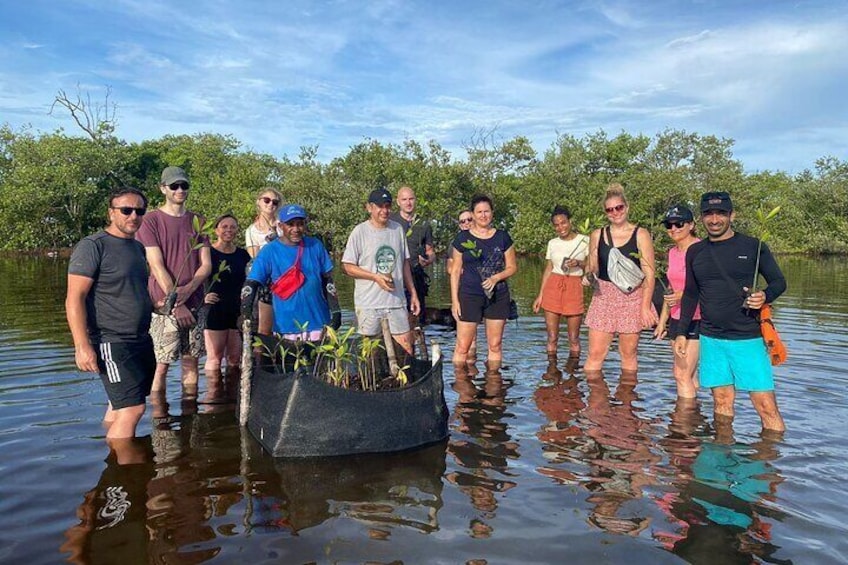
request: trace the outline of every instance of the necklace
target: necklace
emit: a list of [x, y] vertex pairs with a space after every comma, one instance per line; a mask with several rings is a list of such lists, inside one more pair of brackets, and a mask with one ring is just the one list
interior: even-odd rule
[[264, 230], [257, 222], [257, 228], [260, 232], [264, 233], [268, 233], [274, 230], [274, 222], [263, 215], [261, 219], [265, 226]]

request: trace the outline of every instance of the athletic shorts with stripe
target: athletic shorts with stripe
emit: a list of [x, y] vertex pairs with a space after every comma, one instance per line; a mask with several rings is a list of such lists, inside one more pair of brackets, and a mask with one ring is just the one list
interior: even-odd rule
[[122, 342], [104, 343], [95, 346], [100, 376], [113, 409], [119, 409], [144, 404], [146, 398], [150, 393], [156, 366], [152, 340], [148, 340], [138, 343], [126, 343]]

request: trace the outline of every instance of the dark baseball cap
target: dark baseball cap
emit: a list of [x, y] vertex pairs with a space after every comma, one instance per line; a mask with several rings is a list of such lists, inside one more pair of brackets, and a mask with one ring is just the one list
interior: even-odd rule
[[378, 204], [384, 204], [388, 203], [391, 204], [393, 200], [392, 196], [389, 191], [384, 188], [374, 189], [369, 195], [368, 200], [369, 203]]
[[712, 192], [704, 193], [701, 198], [700, 207], [701, 213], [702, 213], [712, 210], [724, 211], [729, 213], [733, 211], [732, 201], [729, 193], [721, 191], [723, 192]]
[[677, 204], [668, 209], [664, 217], [663, 221], [667, 223], [672, 222], [694, 222], [694, 214], [690, 208], [681, 204]]
[[188, 184], [189, 182], [188, 178], [185, 172], [182, 168], [174, 166], [169, 166], [164, 169], [161, 176], [161, 185], [170, 185], [179, 182], [184, 182]]

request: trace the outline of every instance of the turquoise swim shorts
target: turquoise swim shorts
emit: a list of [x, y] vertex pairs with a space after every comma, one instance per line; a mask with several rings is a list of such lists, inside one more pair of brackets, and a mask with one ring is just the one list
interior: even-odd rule
[[765, 344], [762, 338], [756, 338], [740, 340], [719, 339], [708, 337], [701, 334], [700, 339], [701, 344], [699, 373], [701, 386], [709, 388], [732, 385], [738, 390], [753, 392], [774, 391], [774, 384], [772, 368]]

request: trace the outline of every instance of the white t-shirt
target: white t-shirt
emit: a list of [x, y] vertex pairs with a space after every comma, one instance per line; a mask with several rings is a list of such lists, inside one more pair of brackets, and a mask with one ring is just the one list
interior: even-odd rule
[[548, 244], [545, 258], [553, 263], [553, 268], [552, 272], [560, 275], [579, 276], [583, 276], [583, 269], [579, 267], [575, 267], [563, 272], [562, 265], [563, 261], [568, 258], [580, 261], [585, 260], [588, 255], [589, 245], [589, 240], [588, 236], [581, 234], [577, 234], [572, 240], [564, 240], [558, 237], [550, 240]]
[[246, 248], [255, 247], [261, 248], [268, 243], [267, 236], [273, 232], [273, 229], [265, 232], [258, 229], [255, 223], [253, 223], [245, 230], [245, 244]]

